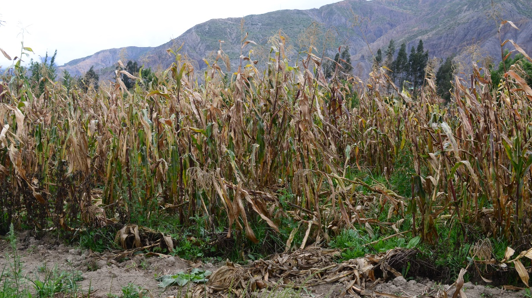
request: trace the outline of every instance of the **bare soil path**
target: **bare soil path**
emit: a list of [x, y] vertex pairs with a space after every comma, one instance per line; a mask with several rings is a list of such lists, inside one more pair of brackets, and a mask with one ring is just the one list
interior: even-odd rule
[[[18, 254], [23, 264], [23, 271], [28, 281], [25, 286], [32, 287], [31, 279], [43, 278], [43, 268], [55, 268], [59, 270], [68, 272], [77, 271], [81, 272], [83, 280], [78, 283], [85, 298], [90, 291], [90, 297], [109, 297], [113, 295], [122, 296], [122, 289], [130, 283], [148, 291], [150, 297], [184, 297], [187, 291], [175, 287], [171, 287], [164, 291], [159, 287], [156, 277], [188, 270], [195, 268], [199, 268], [215, 272], [222, 264], [215, 265], [201, 262], [193, 263], [177, 257], [145, 254], [138, 254], [121, 262], [115, 261], [117, 253], [110, 252], [104, 253], [94, 253], [74, 247], [64, 245], [55, 239], [46, 238], [38, 240], [26, 233], [17, 236]], [[312, 287], [304, 287], [297, 290], [281, 290], [256, 292], [251, 296], [258, 297], [338, 297], [344, 295], [343, 297], [445, 297], [443, 293], [447, 291], [448, 297], [452, 297], [455, 290], [448, 285], [442, 285], [429, 280], [406, 280], [402, 277], [397, 277], [388, 282], [366, 287], [366, 290], [359, 292], [354, 291], [345, 293], [348, 282], [335, 282], [323, 284]], [[506, 291], [502, 289], [470, 283], [466, 283], [463, 288], [467, 298], [486, 297], [505, 297], [514, 298], [527, 296], [525, 291]], [[6, 240], [0, 240], [0, 270], [7, 268], [12, 254], [11, 248]]]

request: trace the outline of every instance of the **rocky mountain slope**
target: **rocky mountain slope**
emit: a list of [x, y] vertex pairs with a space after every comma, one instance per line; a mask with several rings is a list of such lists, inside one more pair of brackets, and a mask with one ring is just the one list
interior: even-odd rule
[[102, 73], [112, 73], [118, 60], [123, 59], [138, 61], [152, 49], [151, 47], [124, 47], [126, 48], [103, 50], [87, 57], [73, 60], [58, 68], [60, 71], [67, 70], [73, 75], [78, 76], [83, 74], [92, 67]]
[[[246, 47], [245, 51], [253, 50], [252, 59], [266, 59], [269, 53], [272, 38], [281, 32], [287, 39], [287, 53], [294, 62], [312, 45], [325, 56], [333, 57], [339, 45], [349, 45], [355, 75], [363, 76], [368, 73], [373, 55], [380, 48], [384, 50], [392, 38], [396, 41], [396, 50], [403, 41], [409, 49], [422, 39], [431, 56], [442, 58], [455, 54], [464, 61], [478, 60], [489, 55], [495, 61], [500, 60], [500, 40], [512, 39], [532, 54], [532, 7], [529, 0], [372, 0], [346, 0], [337, 3], [310, 10], [282, 10], [259, 15], [252, 15], [242, 18], [214, 19], [193, 27], [177, 38], [157, 47], [149, 48], [128, 47], [121, 49], [103, 50], [91, 56], [72, 61], [58, 68], [60, 72], [67, 70], [74, 75], [81, 75], [92, 66], [101, 73], [102, 79], [110, 78], [118, 59], [135, 60], [146, 67], [154, 69], [164, 69], [174, 61], [174, 57], [166, 52], [170, 48], [176, 49], [183, 45], [181, 51], [194, 61], [198, 69], [204, 69], [206, 65], [203, 59], [212, 60], [220, 46], [220, 40], [224, 41], [222, 48], [230, 56], [233, 67], [238, 64], [241, 48], [241, 40], [247, 31], [249, 40], [256, 41], [256, 45]], [[520, 30], [516, 30], [507, 25], [503, 26], [499, 37], [498, 28], [501, 20], [511, 20]]]

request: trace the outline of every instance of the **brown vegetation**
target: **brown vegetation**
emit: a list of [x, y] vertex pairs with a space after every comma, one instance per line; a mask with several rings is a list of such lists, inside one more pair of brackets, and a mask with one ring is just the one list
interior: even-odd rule
[[[134, 89], [128, 91], [118, 76], [126, 71], [118, 70], [116, 82], [108, 88], [69, 91], [60, 83], [48, 81], [42, 93], [20, 73], [16, 73], [4, 92], [0, 110], [0, 228], [5, 231], [10, 223], [43, 229], [53, 227], [67, 231], [89, 225], [105, 226], [113, 221], [127, 222], [133, 212], [142, 212], [147, 219], [161, 213], [174, 214], [182, 225], [191, 225], [190, 218], [203, 215], [209, 228], [224, 222], [229, 238], [235, 229], [243, 231], [252, 242], [259, 242], [249, 221], [260, 218], [277, 232], [280, 218], [290, 217], [303, 223], [307, 228], [301, 248], [308, 241], [330, 240], [332, 233], [356, 223], [374, 224], [365, 215], [365, 192], [383, 208], [389, 206], [388, 219], [396, 215], [413, 217], [413, 232], [430, 244], [437, 240], [436, 221], [444, 220], [461, 227], [465, 238], [469, 235], [471, 226], [479, 226], [484, 236], [502, 237], [518, 245], [526, 244], [532, 227], [530, 190], [532, 91], [523, 78], [518, 64], [508, 69], [499, 87], [492, 89], [488, 71], [477, 67], [467, 80], [456, 77], [451, 103], [444, 104], [437, 94], [432, 71], [427, 72], [424, 86], [416, 99], [396, 88], [383, 69], [375, 69], [366, 83], [355, 78], [327, 81], [320, 69], [321, 59], [310, 52], [298, 65], [290, 65], [284, 54], [284, 40], [281, 36], [265, 70], [261, 72], [249, 57], [242, 56], [242, 65], [235, 73], [223, 73], [218, 63], [227, 60], [221, 48], [215, 61], [205, 73], [203, 85], [194, 80], [194, 67], [177, 52], [172, 66], [157, 76], [157, 83], [140, 81]], [[348, 175], [349, 171], [365, 169], [391, 177], [398, 160], [406, 156], [413, 164], [411, 179], [411, 197], [405, 197], [381, 185], [372, 185]], [[295, 195], [280, 201], [280, 189], [288, 190]], [[395, 92], [387, 94], [390, 84]]]

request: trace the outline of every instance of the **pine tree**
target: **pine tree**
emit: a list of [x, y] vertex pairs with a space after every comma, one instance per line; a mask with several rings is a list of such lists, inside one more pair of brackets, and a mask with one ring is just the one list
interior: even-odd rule
[[[132, 75], [136, 76], [138, 73], [140, 68], [139, 67], [136, 61], [133, 61], [129, 60], [126, 66], [126, 71]], [[124, 83], [124, 84], [128, 90], [129, 89], [133, 88], [135, 84], [135, 80], [130, 78], [123, 74], [121, 78]]]
[[94, 70], [92, 66], [91, 67], [84, 76], [79, 78], [79, 80], [78, 84], [82, 89], [86, 93], [90, 87], [92, 87], [96, 90], [98, 90], [99, 86], [99, 76]]
[[[390, 41], [385, 53], [386, 58], [385, 59], [383, 66], [388, 69], [388, 74], [393, 80], [394, 75], [393, 64], [393, 57], [395, 53], [395, 42], [392, 38]], [[391, 84], [388, 84], [387, 89], [388, 92], [390, 92]]]
[[377, 53], [374, 59], [374, 64], [376, 67], [380, 67], [380, 66], [382, 62], [383, 56], [382, 58], [382, 53], [381, 49], [378, 49]]
[[65, 86], [67, 90], [67, 93], [69, 93], [72, 87], [73, 83], [73, 78], [67, 70], [64, 70], [63, 73], [63, 86]]
[[352, 71], [353, 70], [353, 66], [351, 64], [351, 56], [349, 52], [349, 48], [347, 45], [341, 53], [340, 58], [341, 73], [340, 77], [343, 79], [346, 79]]
[[448, 57], [445, 61], [440, 67], [437, 72], [436, 77], [437, 92], [440, 96], [448, 101], [450, 100], [451, 95], [450, 91], [452, 87], [453, 71], [454, 73], [453, 57]]
[[332, 70], [333, 74], [334, 74], [339, 66], [340, 54], [341, 53], [336, 53], [335, 57], [334, 58], [334, 63], [332, 65]]
[[55, 82], [56, 78], [56, 69], [55, 60], [57, 53], [57, 49], [53, 56], [49, 57], [47, 51], [45, 57], [40, 63], [32, 60], [31, 61], [28, 69], [31, 75], [30, 76], [31, 81], [36, 88], [37, 95], [40, 96], [44, 92], [45, 86], [49, 82]]
[[395, 53], [395, 42], [392, 38], [392, 40], [390, 40], [389, 44], [385, 53], [386, 57], [386, 58], [384, 62], [384, 66], [385, 66], [391, 70], [393, 71], [393, 57]]
[[340, 54], [338, 53], [336, 53], [334, 60], [335, 61], [326, 60], [323, 64], [323, 69], [325, 77], [328, 79], [332, 77], [336, 71], [336, 69], [340, 59]]
[[417, 62], [417, 57], [415, 49], [413, 45], [412, 48], [411, 48], [408, 60], [408, 68], [407, 80], [412, 83], [414, 82], [416, 76]]
[[402, 88], [403, 83], [405, 79], [409, 69], [407, 52], [406, 51], [406, 45], [407, 44], [403, 43], [400, 48], [399, 52], [396, 59], [393, 63], [393, 67], [392, 69], [394, 72], [393, 78], [400, 88]]
[[416, 93], [418, 88], [418, 87], [423, 85], [425, 74], [425, 69], [427, 65], [429, 54], [428, 56], [428, 51], [424, 52], [423, 42], [421, 39], [418, 44], [418, 45], [415, 57], [415, 63], [413, 71], [413, 79], [414, 89]]
[[327, 60], [323, 65], [324, 74], [326, 78], [331, 78], [336, 73], [337, 77], [343, 80], [347, 79], [347, 78], [353, 69], [353, 67], [351, 64], [351, 56], [349, 52], [349, 47], [346, 46], [341, 52], [339, 47], [339, 52], [335, 54], [334, 61]]

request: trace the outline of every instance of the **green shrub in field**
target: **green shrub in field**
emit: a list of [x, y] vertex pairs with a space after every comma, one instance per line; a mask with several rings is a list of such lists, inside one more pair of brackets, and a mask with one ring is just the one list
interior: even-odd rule
[[77, 271], [67, 272], [69, 271], [59, 271], [56, 267], [50, 270], [45, 266], [43, 266], [42, 269], [44, 276], [42, 280], [36, 274], [35, 279], [29, 281], [33, 282], [33, 286], [38, 296], [43, 298], [50, 297], [55, 297], [56, 293], [61, 293], [75, 296], [82, 291], [78, 287], [77, 282], [82, 280], [81, 272]]
[[0, 269], [0, 298], [31, 297], [31, 295], [26, 286], [23, 273], [23, 265], [18, 254], [17, 243], [13, 224], [11, 223], [7, 239], [9, 243], [9, 248], [10, 252], [6, 253], [6, 265]]

